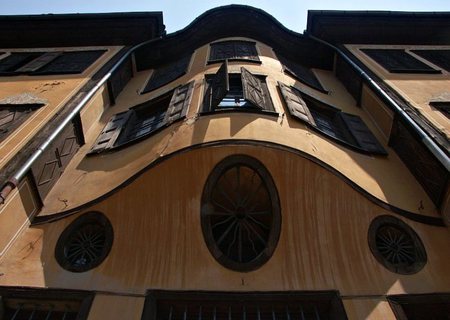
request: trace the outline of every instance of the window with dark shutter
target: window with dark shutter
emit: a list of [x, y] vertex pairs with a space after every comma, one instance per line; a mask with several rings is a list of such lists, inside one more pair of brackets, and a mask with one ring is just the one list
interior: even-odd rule
[[203, 103], [203, 108], [202, 112], [225, 111], [257, 111], [274, 113], [274, 109], [264, 76], [254, 75], [242, 66], [240, 74], [229, 74], [227, 71], [227, 61], [225, 61], [214, 76], [206, 76], [205, 83], [205, 93]]
[[383, 67], [383, 68], [392, 73], [440, 73], [442, 72], [431, 67], [419, 60], [414, 57], [402, 49], [362, 49], [363, 52]]
[[29, 63], [35, 59], [40, 57], [44, 53], [40, 52], [19, 52], [17, 53], [12, 53], [0, 60], [0, 75], [14, 75], [16, 70]]
[[86, 69], [100, 57], [106, 50], [97, 50], [95, 51], [81, 51], [65, 52], [52, 61], [33, 73], [37, 75], [56, 74], [73, 74], [82, 73]]
[[433, 293], [429, 294], [425, 294], [393, 295], [386, 297], [397, 319], [402, 320], [409, 320], [440, 319], [444, 320], [449, 319], [450, 311], [450, 294], [446, 293]]
[[224, 41], [210, 44], [210, 52], [209, 59], [208, 63], [213, 63], [222, 61], [227, 59], [230, 60], [236, 60], [251, 61], [261, 63], [256, 49], [256, 43], [247, 41]]
[[441, 68], [449, 72], [450, 72], [450, 50], [439, 50], [435, 49], [437, 50], [411, 50], [411, 53], [412, 52], [427, 60]]
[[12, 53], [0, 60], [0, 75], [22, 75], [20, 74], [35, 75], [64, 74], [72, 74], [81, 73], [99, 58], [107, 50], [96, 50], [94, 51], [78, 51], [56, 52], [18, 52]]
[[31, 289], [8, 287], [0, 287], [0, 318], [6, 320], [18, 320], [22, 319], [33, 320], [57, 320], [61, 319], [72, 320], [82, 320], [87, 319], [88, 315], [94, 296], [91, 292], [62, 290], [42, 289]]
[[147, 293], [142, 320], [156, 320], [169, 319], [173, 320], [192, 319], [211, 319], [220, 320], [255, 319], [262, 320], [269, 319], [273, 320], [290, 319], [331, 319], [342, 320], [347, 318], [339, 293], [334, 291], [298, 292], [293, 291], [287, 292], [212, 292], [164, 291], [154, 290]]
[[17, 95], [8, 97], [0, 100], [0, 142], [6, 139], [11, 133], [22, 125], [33, 113], [35, 111], [46, 104], [46, 101], [27, 93]]
[[187, 72], [192, 55], [187, 55], [179, 60], [166, 65], [160, 67], [154, 70], [150, 78], [145, 87], [141, 93], [146, 93], [156, 89], [165, 85], [177, 79], [183, 75]]
[[192, 96], [194, 81], [192, 81], [187, 84], [178, 87], [172, 91], [147, 102], [134, 107], [124, 112], [115, 115], [111, 118], [102, 131], [88, 154], [96, 154], [107, 150], [119, 148], [141, 140], [146, 138], [163, 128], [168, 126], [174, 122], [184, 118], [186, 115]]
[[360, 151], [373, 154], [388, 154], [368, 128], [360, 117], [342, 112], [338, 109], [328, 105], [302, 93], [294, 87], [278, 82], [279, 88], [291, 116], [304, 122], [310, 126], [334, 140]]
[[325, 90], [311, 69], [304, 66], [300, 64], [294, 62], [282, 56], [277, 54], [279, 60], [283, 67], [283, 71], [288, 74], [292, 76], [301, 82], [313, 88], [325, 93], [329, 92]]
[[450, 101], [431, 101], [430, 104], [432, 107], [438, 110], [444, 115], [448, 118], [450, 119]]

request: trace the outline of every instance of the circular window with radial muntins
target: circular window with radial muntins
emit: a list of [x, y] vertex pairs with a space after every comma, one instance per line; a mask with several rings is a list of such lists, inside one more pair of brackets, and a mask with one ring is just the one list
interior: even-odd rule
[[251, 271], [257, 269], [270, 259], [274, 251], [280, 235], [281, 223], [281, 218], [279, 200], [276, 188], [271, 176], [262, 163], [254, 158], [243, 155], [233, 155], [224, 159], [213, 169], [205, 185], [202, 197], [201, 220], [203, 234], [208, 248], [216, 260], [224, 266], [230, 269], [243, 272]]
[[109, 253], [112, 246], [113, 238], [113, 230], [110, 222], [101, 212], [90, 212], [84, 214], [73, 221], [62, 233], [57, 243], [55, 250], [55, 256], [58, 263], [66, 270], [74, 272], [84, 272], [94, 268], [102, 263]]
[[369, 228], [368, 239], [370, 249], [377, 260], [390, 271], [400, 274], [413, 274], [418, 272], [425, 266], [427, 259], [426, 252], [421, 240], [414, 230], [401, 220], [392, 216], [386, 215], [377, 217], [373, 220]]

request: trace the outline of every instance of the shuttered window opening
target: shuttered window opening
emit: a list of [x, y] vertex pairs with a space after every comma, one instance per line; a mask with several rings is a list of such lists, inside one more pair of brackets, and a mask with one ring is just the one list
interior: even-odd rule
[[432, 107], [438, 110], [444, 115], [448, 118], [450, 119], [450, 101], [431, 101], [430, 104]]
[[283, 67], [283, 71], [288, 74], [292, 76], [301, 82], [315, 89], [324, 93], [329, 93], [323, 87], [311, 69], [277, 54], [279, 60]]
[[386, 297], [395, 315], [397, 320], [436, 320], [443, 319], [441, 320], [449, 319], [450, 311], [450, 293], [433, 293], [429, 294], [394, 295]]
[[278, 84], [284, 100], [291, 116], [307, 124], [314, 129], [338, 142], [342, 143], [358, 151], [373, 154], [387, 155], [386, 151], [371, 132], [359, 116], [345, 113], [334, 107], [330, 106], [304, 94], [295, 88], [279, 82]]
[[205, 92], [202, 112], [227, 111], [240, 111], [267, 112], [274, 113], [274, 109], [264, 76], [254, 75], [242, 66], [240, 74], [228, 74], [227, 62], [224, 62], [216, 74], [212, 76], [207, 76], [205, 80]]
[[0, 318], [4, 320], [82, 320], [87, 319], [88, 312], [92, 303], [93, 295], [89, 293], [81, 292], [76, 292], [64, 290], [49, 290], [27, 289], [0, 288]]
[[60, 74], [72, 74], [81, 73], [100, 57], [106, 50], [96, 50], [94, 51], [46, 52], [22, 52], [12, 53], [0, 60], [0, 75], [22, 75], [20, 74], [33, 75]]
[[196, 320], [203, 319], [226, 320], [287, 320], [296, 319], [307, 320], [312, 319], [316, 320], [325, 319], [347, 319], [341, 300], [337, 292], [330, 291], [322, 292], [266, 292], [230, 293], [214, 292], [150, 291], [146, 299], [142, 320]]
[[183, 75], [187, 73], [188, 69], [191, 59], [192, 53], [176, 61], [160, 67], [154, 70], [150, 78], [145, 87], [141, 93], [146, 93], [156, 89], [165, 85], [179, 78]]
[[89, 154], [95, 154], [109, 150], [120, 148], [148, 137], [159, 130], [168, 126], [174, 122], [184, 118], [186, 115], [192, 96], [194, 81], [192, 81], [187, 84], [178, 87], [174, 90], [157, 98], [129, 109], [129, 110], [112, 116], [100, 134], [90, 151]]
[[411, 50], [411, 53], [412, 52], [427, 60], [450, 73], [450, 50], [439, 50], [435, 49], [437, 50]]
[[437, 70], [417, 59], [402, 49], [362, 49], [363, 52], [383, 67], [383, 68], [392, 73], [441, 73], [441, 71]]
[[29, 118], [33, 113], [35, 111], [45, 104], [0, 104], [0, 143], [4, 140], [15, 130]]
[[224, 41], [210, 44], [210, 52], [209, 59], [208, 63], [213, 63], [222, 61], [227, 59], [230, 60], [236, 60], [251, 61], [260, 63], [260, 61], [256, 47], [256, 43], [248, 41]]

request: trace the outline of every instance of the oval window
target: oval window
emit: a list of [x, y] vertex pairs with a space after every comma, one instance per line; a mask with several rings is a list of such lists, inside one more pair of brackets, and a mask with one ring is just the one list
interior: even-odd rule
[[281, 219], [279, 199], [274, 182], [266, 168], [257, 160], [251, 157], [243, 155], [235, 155], [226, 158], [217, 164], [208, 178], [202, 196], [201, 220], [203, 233], [207, 245], [214, 258], [225, 267], [238, 271], [251, 271], [258, 268], [266, 262], [273, 253], [279, 238], [281, 225]]

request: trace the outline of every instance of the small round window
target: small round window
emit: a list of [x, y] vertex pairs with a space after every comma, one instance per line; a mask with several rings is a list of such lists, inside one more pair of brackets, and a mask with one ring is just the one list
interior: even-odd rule
[[369, 228], [368, 240], [371, 251], [379, 262], [388, 269], [393, 272], [400, 274], [412, 274], [416, 273], [422, 269], [426, 263], [427, 258], [425, 249], [420, 239], [412, 228], [402, 221], [392, 216], [385, 215], [375, 218], [372, 222]]
[[74, 272], [84, 272], [94, 268], [101, 264], [108, 254], [111, 248], [113, 239], [113, 230], [111, 225], [107, 218], [102, 214], [98, 212], [89, 212], [81, 216], [72, 222], [62, 233], [57, 243], [55, 250], [55, 257], [59, 264], [65, 269]]
[[207, 245], [214, 258], [225, 267], [238, 271], [250, 271], [256, 269], [266, 262], [272, 255], [280, 235], [281, 220], [279, 200], [275, 185], [272, 178], [266, 168], [257, 160], [248, 156], [236, 155], [225, 158], [217, 165], [208, 178], [202, 196], [201, 220], [203, 233]]

